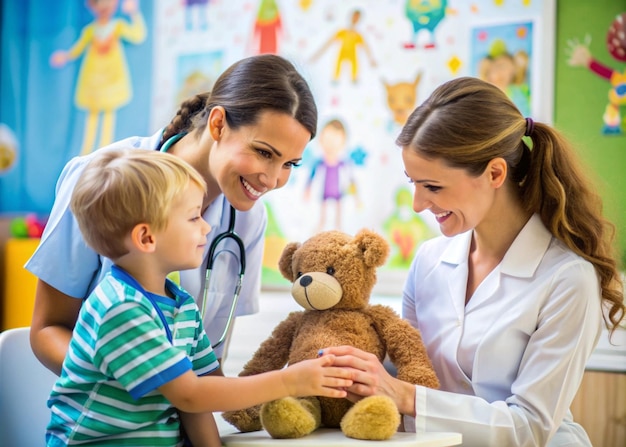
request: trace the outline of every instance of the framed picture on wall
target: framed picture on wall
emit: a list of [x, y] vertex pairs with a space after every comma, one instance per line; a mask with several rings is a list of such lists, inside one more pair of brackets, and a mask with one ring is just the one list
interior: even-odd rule
[[536, 10], [530, 10], [519, 3], [518, 13], [509, 17], [476, 17], [470, 28], [470, 60], [471, 66], [469, 74], [490, 82], [501, 88], [517, 106], [523, 115], [552, 124], [554, 119], [553, 114], [555, 51], [555, 1], [543, 1]]
[[531, 116], [532, 90], [530, 75], [534, 55], [532, 46], [533, 30], [533, 23], [529, 21], [478, 27], [472, 31], [471, 44], [472, 71], [473, 75], [498, 86], [513, 101], [524, 116]]

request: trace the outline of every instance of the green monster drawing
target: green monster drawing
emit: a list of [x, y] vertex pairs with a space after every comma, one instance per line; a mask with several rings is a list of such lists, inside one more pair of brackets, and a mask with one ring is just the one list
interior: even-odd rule
[[430, 229], [420, 216], [415, 213], [412, 208], [412, 195], [411, 191], [403, 187], [397, 190], [395, 197], [395, 202], [396, 206], [390, 217], [385, 222], [383, 227], [391, 246], [391, 255], [386, 267], [393, 269], [408, 269], [420, 243], [436, 235], [434, 231]]

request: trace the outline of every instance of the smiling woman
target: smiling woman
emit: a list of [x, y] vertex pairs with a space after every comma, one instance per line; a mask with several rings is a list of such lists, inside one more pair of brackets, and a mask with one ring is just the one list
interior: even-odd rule
[[[416, 183], [414, 198], [415, 211], [430, 209], [438, 218], [442, 232], [449, 237], [473, 229], [473, 235], [469, 253], [469, 285], [474, 280], [477, 286], [499, 264], [518, 235], [532, 216], [536, 214], [550, 233], [570, 250], [593, 265], [601, 287], [600, 298], [610, 309], [605, 317], [608, 328], [615, 329], [624, 316], [623, 289], [622, 280], [612, 248], [612, 224], [602, 216], [601, 200], [586, 177], [570, 144], [552, 127], [523, 116], [513, 103], [500, 91], [490, 84], [475, 78], [459, 78], [443, 84], [421, 105], [412, 113], [397, 140], [409, 178]], [[468, 285], [466, 296], [470, 299], [474, 288]]]
[[285, 185], [291, 173], [292, 167], [300, 162], [304, 148], [311, 138], [312, 132], [291, 117], [281, 112], [265, 111], [259, 114], [255, 124], [233, 129], [227, 122], [231, 112], [224, 106], [215, 106], [209, 114], [207, 128], [213, 140], [213, 144], [207, 145], [209, 162], [208, 168], [210, 179], [208, 201], [212, 200], [211, 191], [223, 193], [232, 205], [239, 210], [248, 210], [264, 194]]
[[387, 394], [395, 400], [408, 430], [458, 431], [467, 445], [592, 445], [582, 426], [574, 421], [569, 409], [579, 387], [588, 360], [602, 333], [602, 309], [607, 308], [606, 326], [613, 331], [624, 317], [623, 286], [611, 248], [611, 226], [601, 214], [601, 202], [581, 171], [572, 148], [558, 132], [546, 124], [524, 117], [500, 89], [476, 78], [457, 78], [438, 87], [409, 117], [398, 138], [405, 170], [414, 187], [413, 207], [416, 212], [427, 210], [434, 214], [444, 235], [422, 243], [413, 261], [403, 292], [403, 316], [419, 329], [442, 386], [439, 391], [401, 382], [390, 376], [374, 357], [353, 348], [330, 348], [324, 351], [338, 356], [335, 364], [358, 369], [356, 384], [348, 390], [358, 395]]
[[427, 210], [431, 211], [439, 224], [442, 234], [449, 236], [466, 231], [474, 227], [482, 216], [490, 207], [493, 196], [489, 194], [499, 188], [504, 182], [506, 171], [503, 161], [499, 163], [494, 163], [489, 170], [479, 176], [469, 175], [465, 169], [449, 167], [444, 160], [436, 158], [426, 158], [418, 152], [406, 150], [401, 153], [409, 181], [415, 186], [413, 201], [413, 210], [418, 213]]

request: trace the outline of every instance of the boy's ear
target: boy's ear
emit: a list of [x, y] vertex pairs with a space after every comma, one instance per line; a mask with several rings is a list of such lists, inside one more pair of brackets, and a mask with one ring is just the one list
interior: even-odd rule
[[145, 223], [141, 223], [136, 225], [131, 231], [130, 238], [130, 242], [134, 248], [140, 251], [148, 253], [154, 251], [156, 246], [156, 239], [149, 225]]

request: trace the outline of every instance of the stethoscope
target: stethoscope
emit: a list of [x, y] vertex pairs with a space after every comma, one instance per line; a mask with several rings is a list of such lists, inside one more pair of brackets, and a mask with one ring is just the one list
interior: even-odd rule
[[[203, 322], [205, 318], [209, 287], [215, 258], [223, 251], [231, 252], [239, 261], [239, 272], [229, 313], [224, 329], [218, 341], [212, 345], [213, 350], [224, 343], [232, 324], [245, 272], [246, 262], [244, 243], [240, 237], [234, 230], [236, 219], [236, 211], [232, 205], [230, 205], [230, 215], [228, 229], [224, 232], [217, 235], [210, 244], [207, 257], [207, 261], [200, 313]], [[226, 239], [232, 239], [238, 247], [239, 253], [238, 257], [230, 250], [225, 250], [217, 251], [218, 245]], [[171, 146], [186, 134], [182, 133], [173, 136], [166, 141], [159, 150], [165, 153]]]
[[[237, 302], [243, 281], [246, 265], [245, 248], [242, 240], [234, 230], [236, 212], [233, 206], [230, 204], [230, 214], [229, 225], [227, 231], [221, 233], [216, 236], [211, 243], [208, 252], [202, 303], [200, 310], [203, 321], [206, 311], [208, 292], [214, 261], [216, 257], [216, 251], [219, 244], [226, 239], [232, 239], [237, 245], [239, 252], [239, 258], [234, 254], [239, 261], [239, 272], [228, 318], [222, 334], [217, 342], [212, 345], [214, 349], [224, 343], [233, 320]], [[217, 256], [221, 253], [217, 251]]]

